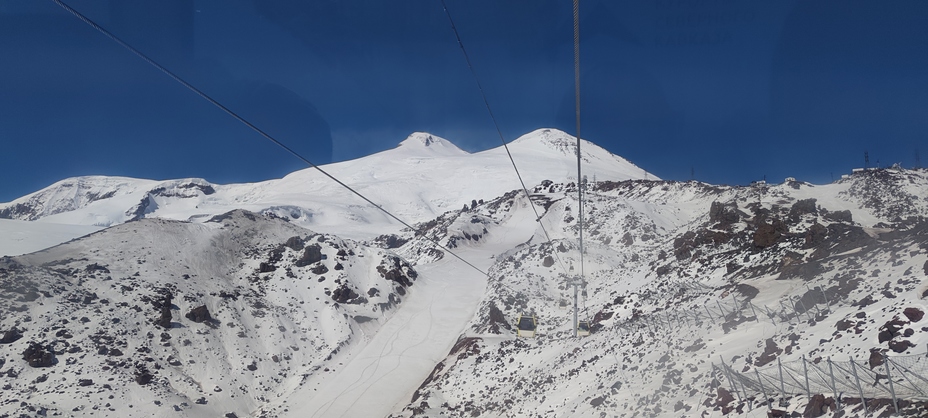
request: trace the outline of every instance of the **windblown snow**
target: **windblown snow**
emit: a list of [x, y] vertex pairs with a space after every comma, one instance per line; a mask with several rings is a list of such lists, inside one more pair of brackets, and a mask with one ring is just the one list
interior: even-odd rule
[[[563, 132], [542, 128], [507, 144], [529, 191], [523, 192], [504, 147], [468, 154], [446, 139], [414, 132], [395, 149], [321, 168], [410, 224], [409, 229], [312, 168], [258, 184], [216, 185], [199, 178], [161, 181], [97, 176], [67, 179], [0, 207], [0, 320], [0, 416], [377, 417], [449, 417], [820, 416], [841, 410], [844, 416], [928, 415], [928, 328], [928, 171], [896, 168], [859, 171], [833, 184], [815, 185], [799, 181], [741, 186], [664, 181], [586, 140], [578, 144], [585, 179], [576, 177], [577, 140]], [[538, 324], [534, 338], [517, 337], [516, 318], [534, 315]], [[590, 325], [590, 336], [574, 335], [572, 282], [577, 284], [577, 316]], [[841, 368], [852, 364], [864, 386]], [[582, 226], [578, 193], [583, 189]], [[800, 372], [812, 371], [804, 385]], [[794, 380], [780, 382], [783, 371]]]

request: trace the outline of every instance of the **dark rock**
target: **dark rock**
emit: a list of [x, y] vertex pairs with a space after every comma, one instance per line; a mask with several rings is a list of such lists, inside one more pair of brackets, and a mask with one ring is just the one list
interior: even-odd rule
[[100, 265], [96, 263], [93, 263], [86, 266], [85, 271], [87, 273], [101, 272], [109, 274], [110, 272], [107, 267], [103, 266]]
[[775, 245], [783, 236], [788, 230], [786, 224], [777, 219], [772, 219], [772, 223], [764, 223], [759, 225], [753, 236], [753, 243], [756, 248], [766, 248]]
[[815, 223], [808, 229], [804, 235], [804, 248], [811, 248], [816, 246], [820, 244], [826, 240], [828, 229], [819, 223]]
[[208, 309], [204, 304], [193, 309], [185, 315], [186, 318], [196, 323], [200, 323], [213, 320], [210, 313]]
[[20, 331], [14, 328], [5, 332], [2, 338], [0, 338], [0, 344], [9, 344], [14, 342], [22, 338], [23, 336]]
[[136, 364], [135, 377], [135, 381], [140, 385], [146, 385], [152, 382], [154, 377], [148, 369], [142, 363]]
[[735, 286], [735, 290], [743, 296], [747, 301], [751, 300], [759, 294], [759, 290], [752, 286], [746, 284], [740, 283]]
[[26, 360], [30, 366], [34, 368], [49, 367], [57, 363], [54, 353], [45, 346], [39, 343], [31, 342], [23, 353], [23, 360]]
[[332, 299], [339, 303], [348, 303], [350, 301], [359, 297], [357, 293], [348, 287], [347, 284], [343, 284], [332, 292]]
[[543, 261], [542, 264], [544, 267], [550, 267], [554, 265], [554, 258], [549, 255], [550, 256], [546, 256]]
[[822, 416], [826, 413], [826, 403], [824, 395], [820, 394], [816, 394], [811, 397], [802, 415], [803, 418], [814, 418]]
[[889, 341], [888, 345], [891, 350], [897, 353], [903, 353], [911, 347], [915, 347], [916, 345], [907, 340], [901, 340], [899, 341]]
[[391, 233], [387, 235], [381, 235], [374, 239], [374, 242], [380, 245], [384, 248], [389, 249], [399, 248], [409, 241]]
[[259, 264], [259, 273], [265, 273], [272, 272], [276, 271], [277, 267], [275, 265], [263, 262]]
[[920, 321], [924, 316], [924, 312], [919, 309], [914, 307], [910, 307], [905, 309], [903, 313], [912, 323]]
[[709, 214], [709, 219], [710, 223], [715, 223], [725, 225], [730, 225], [740, 220], [740, 214], [735, 203], [724, 204], [720, 202], [716, 201], [711, 203]]
[[327, 267], [323, 264], [319, 264], [311, 269], [311, 272], [318, 275], [324, 274], [329, 271]]
[[802, 215], [807, 214], [817, 215], [816, 200], [815, 198], [810, 198], [797, 201], [793, 204], [790, 210], [789, 214], [790, 218], [797, 219]]
[[296, 267], [301, 267], [316, 263], [317, 262], [322, 260], [321, 246], [315, 243], [306, 247], [302, 255], [295, 263]]
[[845, 331], [852, 328], [853, 327], [855, 323], [852, 321], [846, 319], [842, 319], [836, 323], [836, 329], [839, 331]]
[[824, 215], [825, 219], [830, 221], [837, 222], [853, 223], [851, 211], [847, 210], [840, 211], [830, 212]]
[[78, 386], [89, 386], [94, 384], [93, 380], [91, 379], [79, 379], [78, 384]]
[[898, 318], [894, 318], [891, 320], [886, 322], [884, 325], [880, 327], [879, 338], [879, 342], [882, 343], [890, 340], [899, 335], [901, 330], [903, 329], [906, 324], [906, 322]]
[[877, 348], [873, 348], [869, 357], [868, 362], [871, 370], [878, 366], [882, 365], [884, 361], [882, 352]]
[[161, 303], [160, 311], [160, 315], [158, 319], [156, 319], [155, 324], [163, 328], [170, 329], [171, 327], [172, 315], [171, 308], [173, 295], [169, 292], [167, 292], [164, 297], [163, 301]]
[[289, 248], [294, 251], [299, 251], [303, 249], [305, 245], [304, 241], [300, 236], [295, 236], [288, 239], [284, 244], [284, 246]]
[[761, 367], [767, 364], [776, 359], [778, 355], [782, 353], [782, 349], [779, 348], [772, 338], [768, 338], [766, 341], [765, 351], [755, 360], [755, 366]]

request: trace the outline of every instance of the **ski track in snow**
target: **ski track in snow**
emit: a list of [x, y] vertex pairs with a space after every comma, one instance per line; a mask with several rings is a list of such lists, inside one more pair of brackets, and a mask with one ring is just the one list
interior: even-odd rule
[[[370, 341], [364, 344], [355, 344], [344, 357], [347, 362], [336, 375], [321, 382], [322, 389], [314, 392], [309, 386], [317, 386], [319, 382], [313, 382], [296, 391], [290, 399], [303, 400], [288, 404], [288, 417], [336, 417], [385, 416], [402, 409], [408, 402], [415, 389], [431, 372], [437, 363], [443, 359], [465, 329], [484, 295], [487, 277], [457, 259], [449, 256], [439, 261], [419, 268], [420, 276], [399, 308]], [[493, 229], [499, 233], [496, 239], [478, 248], [460, 247], [455, 252], [484, 271], [491, 266], [495, 254], [524, 242], [535, 234], [537, 225], [525, 199], [517, 199], [521, 204], [505, 224]]]

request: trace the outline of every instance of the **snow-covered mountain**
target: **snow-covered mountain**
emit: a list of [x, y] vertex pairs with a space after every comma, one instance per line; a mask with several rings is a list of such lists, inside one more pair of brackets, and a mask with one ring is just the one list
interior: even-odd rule
[[[774, 399], [769, 416], [821, 416], [840, 404], [843, 416], [888, 415], [893, 409], [888, 389], [892, 380], [903, 416], [926, 416], [928, 320], [928, 171], [897, 168], [858, 171], [832, 184], [814, 185], [790, 179], [780, 184], [728, 186], [660, 180], [589, 142], [580, 145], [587, 182], [576, 182], [576, 139], [555, 130], [538, 130], [508, 144], [531, 194], [525, 197], [503, 148], [469, 154], [442, 138], [417, 132], [392, 150], [322, 168], [416, 226], [405, 229], [307, 169], [278, 180], [244, 185], [214, 185], [198, 179], [159, 181], [98, 177], [67, 180], [0, 207], [0, 215], [36, 222], [114, 225], [52, 249], [0, 260], [0, 389], [0, 415], [147, 416], [153, 415], [298, 417], [768, 416], [767, 396]], [[848, 375], [837, 371], [835, 387], [813, 375], [852, 362], [865, 385], [866, 410]], [[569, 280], [584, 280], [578, 297], [580, 319], [590, 321], [591, 335], [574, 337]], [[514, 321], [520, 316], [534, 316], [539, 324], [534, 338], [517, 338]], [[778, 363], [786, 370], [810, 369], [812, 383], [777, 381]], [[889, 376], [880, 368], [899, 363], [908, 372]], [[583, 224], [579, 225], [578, 187], [584, 187]], [[750, 383], [767, 375], [768, 388]], [[578, 238], [584, 234], [582, 263]]]
[[[111, 226], [127, 221], [151, 217], [181, 220], [202, 220], [238, 208], [260, 213], [274, 213], [306, 228], [361, 239], [399, 231], [401, 225], [313, 168], [307, 168], [280, 179], [248, 184], [218, 185], [199, 179], [160, 181], [96, 176], [65, 179], [39, 191], [0, 206], [0, 218], [82, 225]], [[521, 187], [503, 147], [471, 154], [461, 150], [448, 140], [424, 133], [414, 133], [395, 148], [359, 159], [322, 166], [324, 170], [407, 222], [422, 222], [477, 200], [487, 200]], [[544, 180], [562, 180], [576, 177], [575, 139], [560, 130], [541, 129], [522, 136], [508, 146], [527, 186], [533, 186]], [[585, 140], [582, 151], [588, 177], [615, 181], [657, 177]]]

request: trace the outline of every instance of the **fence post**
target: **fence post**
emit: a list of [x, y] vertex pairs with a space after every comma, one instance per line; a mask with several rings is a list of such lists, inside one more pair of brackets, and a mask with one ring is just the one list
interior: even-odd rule
[[828, 358], [827, 361], [829, 368], [829, 373], [831, 381], [831, 385], [836, 403], [836, 411], [840, 411], [841, 407], [841, 403], [840, 396], [837, 390], [833, 372], [833, 367], [832, 362], [830, 358]]
[[780, 388], [781, 396], [783, 397], [787, 397], [785, 390], [783, 375], [782, 365], [781, 361], [779, 357], [777, 357], [778, 366], [779, 372], [780, 384]]
[[809, 382], [807, 366], [805, 357], [804, 355], [801, 357], [804, 371], [805, 384], [807, 393], [807, 395], [811, 400], [811, 394]]
[[801, 298], [797, 298], [797, 302], [801, 305], [807, 316], [810, 320], [810, 321], [814, 319], [813, 318], [811, 315], [810, 311], [806, 308], [804, 304], [801, 300]]
[[882, 355], [886, 372], [887, 379], [889, 383], [889, 386], [892, 397], [894, 410], [897, 414], [899, 412], [896, 395], [894, 389], [892, 378], [890, 372], [890, 367], [889, 360], [885, 353], [882, 353]]
[[704, 309], [705, 309], [710, 320], [713, 320], [714, 323], [715, 321], [712, 318], [711, 312], [708, 309], [705, 303], [704, 305]]
[[766, 392], [763, 381], [762, 381], [758, 371], [756, 367], [754, 370], [760, 387], [765, 398], [765, 401], [768, 407], [768, 410], [772, 410], [772, 408], [771, 401]]
[[788, 312], [791, 308], [795, 314], [795, 309], [784, 305], [782, 301], [783, 300], [778, 300], [778, 303], [786, 314], [787, 320], [787, 322], [791, 323], [791, 317]]
[[756, 311], [753, 304], [749, 302], [748, 303], [749, 307], [750, 306], [756, 322], [759, 323], [759, 319], [756, 313]]
[[774, 316], [764, 304], [764, 308], [767, 314], [769, 319], [773, 322], [773, 325], [776, 325], [776, 321], [774, 320]]
[[718, 300], [716, 300], [717, 304], [720, 309], [722, 316], [723, 320], [726, 315], [727, 315], [723, 308]]
[[863, 406], [865, 414], [869, 412], [867, 406], [866, 401], [863, 394], [862, 389], [858, 375], [856, 371], [856, 365], [853, 360], [853, 358], [849, 357], [849, 361], [851, 365], [852, 373], [854, 374], [856, 385], [857, 386], [861, 402]]
[[720, 359], [722, 366], [723, 370], [728, 378], [731, 387], [738, 397], [739, 402], [741, 402], [741, 396], [738, 392], [737, 388], [735, 385], [729, 369], [725, 363], [723, 358], [720, 354]]
[[826, 307], [828, 307], [828, 311], [830, 312], [830, 302], [827, 297], [827, 295], [825, 291], [824, 286], [818, 286], [826, 302]]

